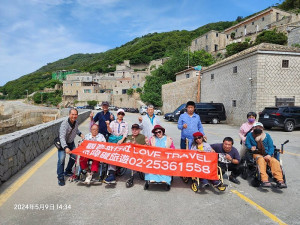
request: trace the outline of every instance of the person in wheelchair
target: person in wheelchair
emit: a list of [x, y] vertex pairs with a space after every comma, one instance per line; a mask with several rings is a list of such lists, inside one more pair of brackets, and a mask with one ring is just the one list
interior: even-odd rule
[[[99, 165], [99, 161], [93, 160], [92, 161], [91, 169], [89, 169], [89, 167], [88, 160], [90, 159], [81, 156], [79, 160], [80, 162], [80, 166], [82, 170], [82, 173], [86, 174], [86, 178], [84, 182], [86, 184], [90, 184], [91, 180], [92, 180], [93, 174], [98, 172]], [[91, 128], [91, 133], [86, 134], [85, 136], [85, 140], [97, 141], [102, 142], [106, 142], [106, 140], [104, 136], [100, 133], [98, 133], [99, 128], [97, 124], [93, 124]]]
[[[191, 146], [191, 150], [196, 150], [199, 152], [215, 152], [211, 147], [209, 144], [204, 141], [203, 134], [200, 132], [196, 132], [193, 134], [194, 140]], [[203, 188], [209, 186], [209, 182], [215, 187], [217, 187], [221, 185], [223, 183], [219, 180], [214, 180], [200, 179], [201, 183]]]
[[280, 166], [280, 162], [275, 158], [273, 157], [274, 153], [274, 148], [273, 141], [270, 135], [264, 132], [264, 128], [263, 123], [257, 122], [253, 124], [253, 132], [247, 135], [245, 144], [247, 148], [252, 151], [254, 160], [256, 161], [259, 168], [261, 177], [262, 187], [272, 187], [271, 183], [269, 182], [269, 178], [267, 172], [267, 165], [270, 167], [272, 174], [276, 181], [279, 188], [285, 188], [287, 187], [285, 183], [283, 178], [283, 174]]
[[240, 182], [237, 178], [242, 172], [242, 166], [240, 163], [240, 156], [238, 150], [234, 147], [233, 146], [234, 142], [232, 138], [230, 137], [226, 137], [223, 139], [223, 143], [213, 144], [211, 146], [214, 150], [216, 153], [223, 154], [225, 155], [225, 159], [230, 163], [219, 162], [219, 166], [221, 167], [222, 171], [223, 175], [224, 174], [226, 170], [231, 171], [231, 175], [229, 176], [229, 180], [234, 183], [239, 184], [240, 184]]

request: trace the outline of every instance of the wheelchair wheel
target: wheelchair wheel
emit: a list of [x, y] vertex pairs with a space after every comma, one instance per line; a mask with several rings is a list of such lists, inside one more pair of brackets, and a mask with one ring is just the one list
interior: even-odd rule
[[149, 187], [149, 181], [146, 181], [144, 185], [144, 190], [147, 190]]
[[198, 192], [198, 186], [196, 182], [197, 181], [193, 181], [191, 185], [191, 188], [195, 193]]
[[122, 176], [126, 173], [127, 169], [128, 168], [118, 167], [117, 166], [116, 172], [116, 176]]
[[248, 168], [246, 167], [244, 167], [241, 175], [243, 179], [247, 180], [248, 176]]
[[165, 188], [167, 192], [168, 191], [171, 189], [171, 185], [167, 184]]
[[189, 177], [182, 177], [182, 179], [184, 183], [188, 183], [189, 181]]
[[126, 187], [128, 188], [133, 186], [133, 177], [130, 177], [126, 182]]
[[138, 172], [140, 179], [143, 180], [145, 179], [145, 174], [142, 172]]

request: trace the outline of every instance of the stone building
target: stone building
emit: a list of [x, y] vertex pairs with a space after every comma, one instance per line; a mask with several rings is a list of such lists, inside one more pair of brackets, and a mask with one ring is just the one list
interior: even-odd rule
[[224, 53], [225, 49], [227, 45], [236, 42], [243, 42], [246, 38], [250, 38], [250, 40], [255, 41], [257, 35], [263, 31], [272, 29], [276, 28], [278, 31], [286, 33], [290, 30], [300, 25], [300, 15], [284, 11], [277, 8], [271, 7], [248, 18], [235, 25], [232, 26], [226, 29], [222, 32], [214, 31], [210, 31], [203, 35], [193, 40], [190, 47], [191, 51], [197, 51], [203, 49], [211, 53], [215, 53], [219, 52]]
[[227, 116], [227, 122], [231, 124], [240, 125], [246, 120], [246, 114], [250, 111], [261, 112], [265, 107], [285, 104], [288, 102], [293, 105], [300, 105], [300, 49], [291, 47], [264, 43], [257, 46], [250, 48], [216, 63], [209, 67], [203, 70], [201, 80], [201, 102], [219, 102], [224, 104]]
[[211, 53], [220, 51], [221, 50], [225, 49], [229, 42], [230, 36], [231, 35], [227, 35], [222, 32], [214, 31], [216, 30], [212, 30], [193, 40], [191, 44], [190, 49], [192, 52], [202, 50], [202, 49], [206, 51]]
[[162, 85], [162, 98], [163, 104], [162, 111], [165, 113], [172, 112], [179, 106], [184, 103], [185, 103], [190, 100], [195, 102], [199, 101], [200, 96], [200, 76], [199, 78], [200, 71], [196, 71], [194, 68], [190, 68], [183, 71], [176, 73], [176, 82], [173, 82], [168, 84]]
[[295, 44], [299, 44], [300, 46], [300, 26], [292, 28], [291, 29], [288, 34], [288, 45], [291, 46]]

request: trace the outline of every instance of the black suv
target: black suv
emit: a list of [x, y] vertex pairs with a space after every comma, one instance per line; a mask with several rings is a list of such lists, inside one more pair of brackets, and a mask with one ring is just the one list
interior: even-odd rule
[[259, 121], [263, 124], [266, 129], [270, 129], [273, 127], [283, 127], [285, 131], [289, 132], [293, 131], [296, 127], [300, 127], [300, 107], [296, 106], [283, 106], [281, 107], [267, 107], [260, 113], [259, 114]]
[[[195, 112], [196, 113], [200, 116], [201, 122], [217, 124], [218, 123], [221, 121], [226, 120], [226, 112], [223, 103], [196, 103]], [[174, 121], [178, 121], [181, 114], [185, 112], [186, 112], [186, 108], [185, 108], [181, 110], [180, 113], [175, 114], [174, 119]]]

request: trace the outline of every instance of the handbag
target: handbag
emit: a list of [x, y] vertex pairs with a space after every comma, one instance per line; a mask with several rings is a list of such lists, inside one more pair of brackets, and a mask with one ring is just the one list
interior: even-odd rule
[[54, 144], [55, 146], [58, 150], [63, 148], [62, 147], [61, 145], [59, 136], [54, 139]]

